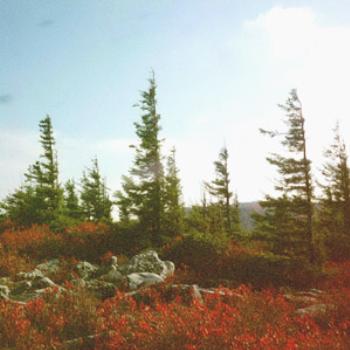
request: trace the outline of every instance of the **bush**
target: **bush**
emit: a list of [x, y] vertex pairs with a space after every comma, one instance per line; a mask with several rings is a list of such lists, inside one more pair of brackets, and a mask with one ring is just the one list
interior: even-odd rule
[[246, 283], [258, 288], [267, 287], [271, 287], [288, 286], [298, 288], [305, 288], [311, 286], [320, 278], [321, 274], [320, 270], [310, 265], [307, 261], [269, 254], [249, 254], [246, 253], [242, 254], [225, 256], [221, 264], [220, 274], [233, 281], [237, 284]]
[[183, 265], [188, 267], [200, 276], [208, 278], [216, 276], [218, 264], [227, 244], [228, 240], [226, 236], [217, 237], [207, 234], [193, 233], [195, 234], [186, 235], [182, 237], [180, 236], [174, 239], [171, 243], [164, 247], [161, 253], [162, 257], [166, 259], [174, 262], [176, 266]]
[[5, 251], [18, 253], [19, 255], [23, 255], [39, 261], [62, 257], [74, 257], [80, 260], [98, 261], [101, 255], [105, 254], [110, 249], [112, 238], [108, 226], [100, 224], [95, 224], [90, 222], [67, 228], [64, 232], [56, 233], [50, 231], [49, 227], [36, 225], [26, 229], [12, 231], [8, 230], [3, 233], [0, 237], [0, 244], [2, 244]]
[[193, 277], [193, 283], [197, 283], [201, 285], [214, 285], [223, 284], [231, 286], [233, 285], [248, 284], [258, 288], [269, 287], [289, 286], [299, 288], [307, 287], [313, 284], [320, 276], [320, 271], [316, 268], [310, 265], [307, 261], [280, 256], [269, 253], [263, 253], [260, 249], [254, 248], [248, 248], [237, 244], [225, 237], [218, 237], [202, 234], [194, 234], [181, 237], [179, 237], [163, 249], [162, 256], [167, 259], [174, 261], [177, 266], [182, 266], [181, 271], [182, 277], [185, 281], [192, 272], [196, 273]]
[[30, 259], [23, 257], [19, 256], [13, 252], [6, 252], [0, 245], [0, 277], [9, 277], [14, 278], [17, 273], [30, 271], [34, 268], [34, 264]]

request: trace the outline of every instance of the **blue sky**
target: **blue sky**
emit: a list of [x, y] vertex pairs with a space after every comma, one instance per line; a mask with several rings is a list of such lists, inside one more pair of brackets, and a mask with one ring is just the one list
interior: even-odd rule
[[272, 190], [275, 173], [265, 162], [266, 153], [279, 149], [277, 145], [259, 135], [258, 127], [279, 127], [282, 113], [275, 105], [284, 101], [290, 89], [296, 87], [304, 103], [310, 146], [316, 177], [322, 158], [322, 152], [331, 140], [330, 130], [339, 119], [345, 137], [350, 133], [350, 109], [348, 105], [350, 46], [350, 1], [315, 1], [153, 0], [99, 0], [41, 0], [0, 0], [0, 166], [2, 170], [0, 197], [4, 196], [21, 183], [25, 169], [39, 156], [38, 123], [47, 113], [53, 118], [62, 180], [73, 177], [77, 180], [95, 155], [99, 158], [102, 171], [111, 190], [119, 189], [121, 175], [126, 174], [132, 162], [133, 152], [127, 146], [135, 140], [133, 123], [138, 120], [140, 114], [132, 105], [138, 101], [140, 90], [145, 89], [151, 68], [155, 70], [158, 87], [159, 111], [162, 117], [162, 136], [166, 138], [164, 153], [173, 145], [177, 147], [185, 201], [193, 204], [200, 196], [201, 182], [213, 176], [213, 163], [221, 147], [226, 144], [229, 150], [232, 184], [242, 201], [256, 200]]

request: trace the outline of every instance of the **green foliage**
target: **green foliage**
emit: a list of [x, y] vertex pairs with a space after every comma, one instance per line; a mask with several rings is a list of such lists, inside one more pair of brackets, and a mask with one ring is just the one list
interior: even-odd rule
[[235, 196], [235, 200], [233, 204], [232, 201], [233, 194], [230, 190], [230, 177], [228, 169], [228, 160], [229, 156], [228, 151], [225, 146], [219, 153], [219, 159], [214, 162], [216, 177], [211, 183], [206, 183], [206, 187], [210, 195], [214, 197], [215, 203], [219, 212], [219, 216], [222, 221], [221, 225], [227, 233], [237, 236], [239, 231], [239, 213], [237, 196]]
[[345, 144], [340, 135], [338, 124], [334, 131], [334, 143], [325, 151], [325, 156], [327, 160], [323, 167], [322, 171], [324, 183], [320, 184], [323, 193], [319, 207], [319, 229], [325, 238], [325, 242], [328, 253], [333, 259], [342, 259], [350, 257], [350, 171], [348, 163], [348, 157]]
[[106, 186], [105, 182], [102, 178], [100, 173], [97, 159], [95, 158], [92, 162], [92, 167], [88, 169], [87, 173], [84, 173], [81, 182], [82, 189], [81, 194], [82, 207], [83, 217], [87, 220], [97, 222], [101, 221], [106, 222], [111, 222], [111, 211], [112, 203], [108, 195]]
[[11, 195], [6, 198], [1, 207], [5, 210], [5, 215], [14, 222], [21, 226], [29, 226], [35, 223], [50, 223], [57, 218], [62, 209], [62, 190], [59, 185], [58, 178], [58, 165], [56, 152], [54, 148], [55, 142], [51, 120], [49, 115], [39, 122], [40, 134], [40, 141], [42, 148], [42, 153], [39, 160], [33, 164], [25, 175], [25, 183]]
[[293, 258], [271, 254], [239, 254], [237, 255], [227, 256], [224, 260], [221, 271], [222, 276], [234, 282], [238, 285], [244, 283], [260, 288], [265, 287], [272, 287], [287, 286], [297, 288], [305, 288], [313, 286], [322, 275], [321, 271], [316, 268], [307, 261], [299, 258]]
[[65, 217], [66, 216], [74, 220], [80, 221], [82, 218], [83, 213], [79, 202], [79, 198], [77, 192], [76, 193], [76, 188], [74, 180], [68, 180], [65, 185], [64, 202]]
[[224, 251], [229, 241], [228, 237], [224, 235], [210, 235], [197, 232], [193, 232], [190, 234], [184, 235], [183, 237], [179, 237], [165, 247], [163, 254], [165, 258], [175, 262], [176, 266], [185, 265], [199, 274], [210, 278], [210, 272], [218, 266], [218, 262]]
[[277, 199], [267, 196], [261, 204], [265, 210], [266, 215], [262, 216], [256, 215], [258, 227], [262, 228], [261, 234], [271, 240], [277, 240], [274, 245], [274, 250], [281, 254], [285, 254], [291, 256], [307, 257], [311, 262], [315, 262], [316, 258], [316, 252], [314, 244], [313, 213], [313, 189], [310, 164], [306, 151], [305, 120], [303, 116], [301, 103], [297, 95], [296, 90], [292, 90], [286, 104], [280, 106], [286, 113], [286, 123], [288, 128], [285, 133], [261, 130], [265, 134], [267, 134], [272, 137], [279, 136], [283, 136], [282, 144], [286, 149], [289, 155], [285, 156], [274, 154], [267, 158], [268, 162], [276, 167], [280, 175], [280, 180], [274, 188], [281, 194]]
[[131, 217], [135, 217], [143, 228], [144, 234], [153, 245], [159, 245], [161, 242], [161, 234], [163, 229], [164, 213], [165, 208], [164, 199], [164, 191], [165, 183], [163, 166], [161, 160], [161, 141], [159, 137], [160, 127], [159, 122], [161, 117], [157, 112], [156, 85], [153, 73], [149, 81], [149, 87], [147, 91], [141, 92], [141, 99], [138, 105], [142, 112], [141, 121], [134, 123], [139, 143], [132, 146], [135, 150], [135, 157], [134, 164], [130, 172], [130, 177], [123, 177], [122, 191], [117, 192], [117, 204], [123, 221], [127, 222]]
[[183, 205], [181, 201], [181, 186], [179, 176], [179, 171], [176, 165], [175, 154], [175, 148], [173, 148], [167, 160], [167, 166], [165, 179], [164, 198], [164, 220], [163, 229], [166, 237], [170, 238], [182, 233], [183, 229], [184, 221], [184, 210]]

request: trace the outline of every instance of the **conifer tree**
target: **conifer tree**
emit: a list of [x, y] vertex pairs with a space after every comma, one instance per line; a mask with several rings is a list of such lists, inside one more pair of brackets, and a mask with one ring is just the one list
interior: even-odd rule
[[213, 196], [218, 207], [220, 216], [222, 218], [225, 231], [233, 235], [233, 230], [237, 234], [239, 224], [238, 201], [236, 196], [235, 198], [236, 200], [234, 204], [232, 201], [233, 194], [230, 189], [230, 177], [228, 169], [228, 160], [229, 156], [228, 151], [225, 146], [219, 153], [219, 159], [214, 162], [216, 178], [210, 183], [206, 184], [209, 194]]
[[136, 217], [146, 237], [151, 244], [156, 245], [161, 244], [161, 234], [164, 217], [164, 172], [161, 160], [161, 141], [159, 137], [160, 127], [160, 116], [157, 111], [156, 88], [156, 84], [153, 72], [149, 82], [149, 87], [147, 91], [141, 92], [141, 99], [138, 105], [142, 113], [141, 121], [134, 123], [139, 143], [132, 146], [135, 150], [135, 158], [133, 166], [130, 172], [130, 177], [123, 178], [128, 182], [123, 184], [123, 191], [117, 193], [117, 202], [120, 212]]
[[165, 227], [166, 234], [171, 236], [182, 233], [183, 227], [184, 214], [184, 210], [183, 205], [181, 201], [181, 187], [178, 168], [177, 168], [175, 155], [176, 153], [175, 148], [173, 148], [170, 153], [167, 160], [167, 169], [165, 178], [164, 199], [165, 211], [164, 215]]
[[98, 164], [97, 158], [92, 160], [92, 167], [88, 169], [87, 173], [84, 173], [81, 182], [82, 191], [81, 192], [82, 209], [86, 220], [98, 222], [103, 221], [107, 222], [111, 221], [111, 213], [112, 203], [108, 195], [106, 186], [104, 181], [101, 176]]
[[65, 185], [64, 205], [65, 211], [65, 215], [71, 219], [80, 220], [82, 219], [82, 209], [79, 202], [79, 198], [76, 190], [76, 186], [74, 180], [68, 180]]
[[33, 164], [25, 175], [25, 183], [12, 195], [8, 196], [3, 205], [9, 216], [13, 221], [23, 222], [22, 218], [18, 217], [18, 213], [24, 216], [26, 224], [41, 223], [51, 224], [60, 214], [62, 207], [62, 192], [58, 180], [58, 166], [57, 157], [55, 149], [55, 140], [53, 134], [53, 129], [51, 119], [48, 115], [39, 123], [40, 133], [40, 141], [42, 148], [42, 153], [39, 160]]
[[267, 134], [272, 137], [279, 136], [283, 136], [282, 143], [288, 153], [286, 156], [274, 154], [267, 158], [268, 162], [277, 167], [281, 179], [275, 187], [276, 191], [280, 193], [280, 197], [274, 198], [268, 196], [261, 204], [266, 211], [265, 222], [265, 233], [270, 233], [275, 242], [278, 241], [277, 247], [280, 253], [296, 256], [303, 256], [309, 259], [310, 262], [315, 262], [316, 256], [314, 244], [313, 223], [313, 189], [311, 171], [311, 163], [307, 156], [307, 149], [305, 127], [305, 120], [303, 115], [302, 106], [297, 94], [296, 90], [292, 90], [285, 104], [280, 106], [286, 114], [286, 119], [287, 131], [283, 133], [272, 131], [261, 130], [262, 133]]
[[39, 201], [34, 188], [26, 184], [23, 184], [11, 194], [6, 197], [5, 200], [0, 203], [0, 209], [2, 209], [4, 219], [10, 219], [16, 226], [21, 227], [28, 227], [36, 223], [43, 223], [42, 212], [38, 209], [41, 207], [41, 203]]
[[325, 151], [326, 162], [323, 167], [322, 172], [325, 183], [320, 185], [323, 191], [323, 195], [320, 201], [320, 211], [319, 216], [320, 224], [320, 228], [326, 236], [330, 246], [337, 243], [332, 240], [337, 240], [345, 243], [346, 239], [350, 244], [350, 173], [348, 161], [348, 156], [345, 144], [340, 135], [339, 123], [334, 130], [334, 143]]

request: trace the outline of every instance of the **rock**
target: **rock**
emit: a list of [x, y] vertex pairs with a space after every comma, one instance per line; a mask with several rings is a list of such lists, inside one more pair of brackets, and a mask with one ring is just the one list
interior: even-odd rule
[[164, 282], [164, 280], [161, 276], [154, 273], [148, 272], [143, 272], [139, 273], [132, 273], [127, 276], [128, 280], [129, 289], [134, 290], [138, 289], [138, 288], [152, 285]]
[[40, 264], [36, 266], [36, 269], [44, 273], [45, 274], [52, 274], [58, 272], [60, 268], [60, 262], [58, 259], [54, 259], [44, 263]]
[[51, 280], [47, 277], [44, 277], [40, 279], [35, 279], [37, 280], [33, 281], [32, 287], [35, 289], [40, 289], [52, 287], [56, 287], [57, 285]]
[[17, 278], [20, 280], [28, 280], [32, 281], [36, 279], [40, 279], [45, 277], [41, 271], [37, 269], [32, 270], [34, 271], [28, 272], [21, 272], [17, 274]]
[[117, 289], [115, 285], [111, 283], [99, 280], [89, 280], [91, 281], [86, 281], [86, 288], [93, 293], [98, 297], [103, 299], [107, 298], [112, 297], [115, 295]]
[[1, 277], [0, 280], [0, 285], [5, 285], [7, 286], [13, 283], [9, 277]]
[[116, 256], [112, 256], [111, 258], [110, 265], [112, 266], [116, 266], [117, 268], [118, 264], [117, 261], [117, 257]]
[[164, 268], [160, 275], [160, 276], [164, 278], [168, 277], [173, 276], [173, 275], [175, 271], [175, 264], [173, 262], [169, 261], [164, 261]]
[[21, 294], [32, 289], [32, 283], [33, 282], [24, 280], [22, 281], [16, 282], [13, 287], [14, 287], [10, 294], [12, 294], [16, 295]]
[[92, 277], [92, 276], [98, 269], [99, 268], [89, 262], [83, 261], [81, 262], [79, 262], [76, 266], [77, 273], [81, 279], [88, 279]]
[[157, 253], [153, 250], [149, 250], [133, 257], [130, 262], [120, 267], [119, 270], [124, 274], [128, 275], [134, 273], [153, 273], [165, 278], [174, 274], [175, 266], [171, 261], [163, 261], [159, 258]]
[[125, 282], [125, 278], [117, 269], [113, 268], [109, 272], [103, 275], [98, 279], [115, 284], [121, 284], [124, 280]]
[[303, 316], [305, 315], [317, 318], [324, 316], [332, 307], [331, 305], [323, 304], [315, 304], [310, 306], [296, 310], [295, 314], [298, 315]]
[[8, 300], [9, 298], [10, 290], [8, 286], [4, 285], [0, 285], [0, 300]]
[[315, 297], [307, 295], [301, 295], [285, 294], [284, 296], [286, 300], [297, 305], [298, 306], [303, 306], [317, 303], [318, 300]]
[[[85, 288], [93, 293], [100, 298], [106, 298], [114, 296], [118, 288], [126, 290], [128, 286], [130, 290], [134, 291], [141, 287], [145, 287], [164, 282], [165, 278], [172, 275], [175, 269], [175, 265], [169, 261], [162, 261], [154, 250], [150, 250], [133, 257], [130, 262], [122, 266], [118, 266], [117, 257], [112, 256], [109, 263], [105, 264], [100, 267], [85, 261], [78, 262], [75, 267], [76, 274], [72, 274], [71, 279], [73, 284], [81, 288]], [[0, 299], [8, 299], [13, 301], [26, 302], [40, 296], [46, 291], [52, 289], [59, 291], [64, 289], [52, 281], [46, 274], [50, 275], [59, 271], [61, 267], [59, 259], [54, 259], [38, 265], [33, 271], [27, 272], [19, 272], [14, 280], [7, 277], [0, 278]], [[195, 285], [192, 292], [196, 298], [200, 298], [200, 289]]]

